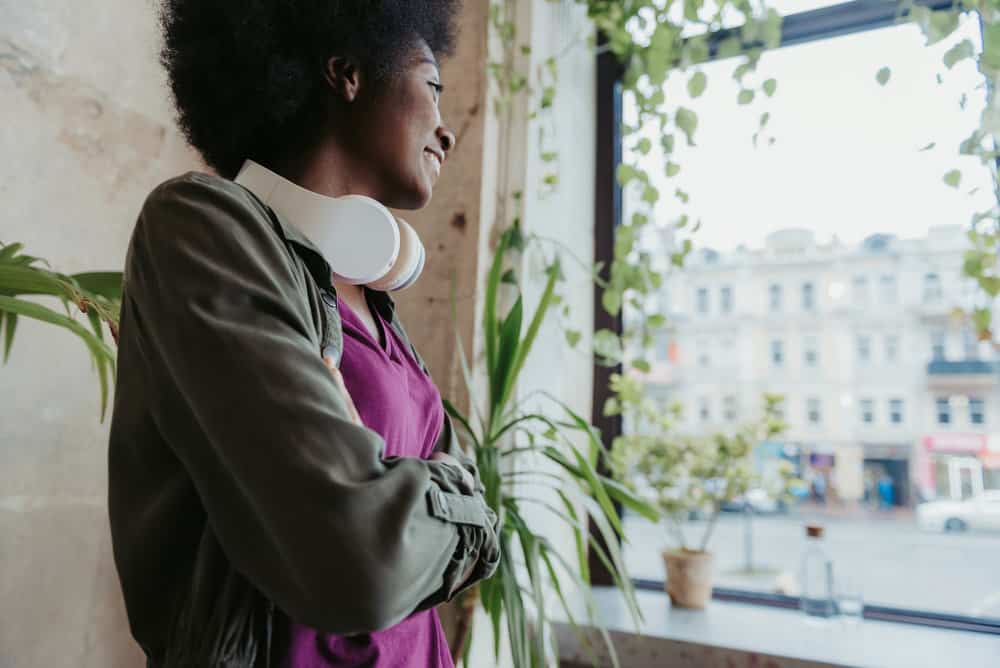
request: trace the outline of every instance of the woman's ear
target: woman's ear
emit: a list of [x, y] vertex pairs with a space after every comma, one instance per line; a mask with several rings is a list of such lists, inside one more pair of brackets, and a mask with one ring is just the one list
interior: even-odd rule
[[324, 68], [324, 77], [334, 93], [347, 102], [353, 102], [357, 97], [362, 81], [361, 68], [355, 59], [344, 56], [332, 56], [327, 61]]

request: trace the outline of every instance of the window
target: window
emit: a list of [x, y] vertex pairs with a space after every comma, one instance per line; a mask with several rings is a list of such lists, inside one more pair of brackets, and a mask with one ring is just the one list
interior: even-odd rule
[[968, 405], [969, 413], [969, 422], [973, 425], [981, 425], [985, 424], [985, 401], [981, 398], [969, 397]]
[[784, 358], [783, 342], [779, 340], [773, 340], [771, 343], [771, 357], [772, 365], [776, 367], [782, 366]]
[[943, 294], [940, 276], [936, 273], [931, 272], [924, 275], [923, 296], [923, 301], [929, 304], [939, 302], [942, 298]]
[[946, 331], [939, 329], [932, 331], [930, 335], [931, 339], [931, 345], [932, 359], [936, 361], [946, 359]]
[[[613, 147], [626, 162], [641, 161], [661, 194], [681, 189], [691, 195], [684, 214], [704, 221], [694, 242], [719, 251], [719, 261], [689, 285], [709, 285], [721, 312], [721, 286], [740, 288], [740, 330], [714, 332], [715, 336], [733, 335], [746, 348], [730, 371], [713, 383], [679, 378], [671, 392], [689, 399], [692, 436], [708, 438], [739, 425], [725, 419], [730, 395], [739, 398], [739, 422], [756, 416], [763, 391], [787, 395], [785, 411], [793, 428], [754, 449], [761, 475], [788, 464], [801, 484], [787, 514], [777, 512], [747, 529], [739, 514], [722, 513], [708, 545], [715, 556], [714, 586], [748, 593], [773, 592], [776, 573], [788, 573], [790, 588], [800, 567], [803, 515], [833, 513], [838, 504], [862, 510], [843, 520], [851, 539], [830, 534], [835, 563], [861, 581], [866, 605], [921, 613], [1000, 619], [1000, 602], [985, 599], [995, 578], [995, 541], [988, 536], [949, 537], [942, 532], [920, 533], [916, 505], [947, 484], [949, 472], [924, 459], [926, 438], [954, 437], [942, 447], [964, 447], [968, 432], [985, 433], [986, 426], [968, 424], [968, 403], [950, 408], [960, 418], [943, 426], [936, 421], [934, 379], [926, 374], [933, 317], [944, 316], [964, 258], [926, 232], [928, 225], [966, 225], [975, 213], [993, 208], [990, 167], [953, 150], [977, 128], [986, 92], [972, 58], [943, 68], [941, 54], [968, 38], [981, 49], [976, 16], [963, 14], [959, 31], [929, 48], [916, 24], [895, 24], [891, 6], [879, 29], [764, 52], [746, 87], [759, 91], [750, 105], [736, 105], [741, 85], [731, 75], [742, 59], [715, 61], [670, 74], [662, 90], [673, 106], [691, 109], [699, 118], [692, 147], [674, 127], [674, 162], [684, 167], [673, 179], [662, 178], [664, 157], [657, 154], [661, 129], [650, 124], [651, 154], [639, 155], [634, 136]], [[624, 558], [634, 577], [663, 582], [659, 547], [673, 542], [661, 529], [626, 510]], [[854, 3], [822, 15], [831, 25], [863, 9], [866, 20], [889, 2]], [[936, 273], [941, 298], [934, 306], [921, 306], [925, 273]], [[903, 512], [877, 514], [879, 480], [891, 482], [892, 504]], [[858, 334], [869, 336], [869, 363], [862, 374], [853, 373]], [[617, 108], [623, 122], [644, 132], [636, 105], [625, 97]], [[622, 190], [623, 217], [643, 208], [641, 188]], [[817, 368], [800, 379], [787, 371], [807, 367], [810, 334], [817, 336]], [[687, 81], [701, 69], [711, 83], [697, 99], [687, 96]], [[861, 246], [866, 238], [881, 233], [905, 240], [882, 249]], [[948, 189], [940, 180], [951, 169], [962, 170], [961, 189]], [[772, 99], [760, 93], [759, 84], [774, 76], [779, 91]], [[699, 420], [697, 398], [710, 398], [711, 422]], [[892, 66], [889, 84], [879, 87], [874, 75], [882, 65]], [[813, 283], [813, 312], [802, 311], [806, 282]], [[819, 399], [819, 426], [809, 426], [810, 399]], [[765, 110], [771, 114], [755, 148], [751, 139]], [[790, 35], [806, 23], [807, 16], [783, 24]], [[949, 355], [963, 352], [957, 333], [948, 350]], [[702, 524], [695, 522], [687, 539], [698, 542]], [[767, 575], [743, 575], [746, 562]], [[802, 233], [780, 236], [769, 246], [771, 235], [789, 229]], [[969, 93], [964, 111], [958, 103], [959, 93]], [[933, 140], [937, 149], [914, 153]], [[995, 422], [991, 403], [985, 425]], [[966, 76], [961, 88], [948, 82]], [[614, 185], [613, 164], [605, 181]]]
[[731, 313], [733, 309], [733, 301], [732, 288], [729, 286], [723, 286], [720, 291], [720, 309], [722, 313]]
[[898, 361], [899, 351], [899, 337], [896, 335], [887, 335], [885, 338], [885, 359], [886, 363], [894, 364]]
[[707, 314], [709, 311], [709, 292], [707, 288], [702, 287], [697, 289], [696, 294], [696, 308], [698, 313], [703, 314]]
[[738, 417], [737, 398], [733, 395], [726, 395], [723, 402], [724, 410], [724, 417], [726, 421], [731, 423], [736, 421]]
[[776, 284], [771, 284], [769, 288], [769, 307], [772, 312], [779, 312], [782, 308], [782, 289], [780, 285]]
[[803, 363], [806, 368], [814, 368], [818, 366], [819, 353], [818, 350], [818, 342], [816, 336], [806, 336], [803, 340]]
[[858, 362], [862, 364], [868, 364], [871, 360], [871, 337], [866, 335], [859, 335], [856, 339], [856, 349]]
[[935, 400], [937, 423], [940, 425], [949, 425], [951, 422], [951, 404], [948, 398], [940, 397]]
[[904, 403], [903, 399], [895, 398], [889, 400], [889, 420], [891, 424], [896, 425], [903, 424], [904, 419], [904, 415], [903, 411]]
[[873, 399], [867, 398], [859, 400], [860, 417], [862, 424], [874, 424], [875, 420], [875, 403]]
[[852, 278], [852, 294], [854, 302], [856, 306], [863, 306], [868, 304], [869, 300], [869, 286], [867, 276], [859, 275]]
[[965, 359], [970, 360], [975, 360], [979, 358], [979, 341], [976, 332], [968, 328], [963, 331], [963, 350]]
[[806, 405], [807, 409], [807, 420], [809, 424], [815, 426], [821, 424], [821, 400], [818, 398], [812, 397], [807, 399]]
[[701, 397], [699, 400], [699, 417], [702, 422], [708, 422], [711, 418], [711, 412], [710, 399], [707, 397]]
[[802, 309], [805, 311], [811, 311], [815, 308], [814, 297], [814, 285], [810, 282], [802, 284]]
[[879, 280], [880, 297], [882, 305], [892, 305], [896, 303], [897, 299], [897, 285], [895, 276], [887, 274], [881, 276]]

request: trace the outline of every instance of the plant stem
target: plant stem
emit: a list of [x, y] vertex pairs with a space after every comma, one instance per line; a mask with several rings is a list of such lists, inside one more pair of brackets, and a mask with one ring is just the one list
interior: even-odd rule
[[716, 502], [713, 506], [713, 511], [701, 545], [700, 549], [703, 553], [705, 551], [712, 535], [720, 512], [720, 504]]

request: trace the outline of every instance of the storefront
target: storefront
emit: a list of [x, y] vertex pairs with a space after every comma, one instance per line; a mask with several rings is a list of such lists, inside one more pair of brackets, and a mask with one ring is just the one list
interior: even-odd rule
[[995, 437], [991, 440], [986, 434], [942, 432], [928, 435], [923, 438], [919, 449], [916, 467], [920, 500], [927, 500], [939, 498], [964, 499], [979, 495], [985, 489], [1000, 489], [1000, 458]]

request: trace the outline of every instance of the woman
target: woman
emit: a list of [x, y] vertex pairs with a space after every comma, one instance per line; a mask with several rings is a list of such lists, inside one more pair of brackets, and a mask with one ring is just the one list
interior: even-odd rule
[[331, 263], [331, 249], [315, 242], [331, 224], [345, 195], [363, 195], [392, 208], [424, 207], [455, 137], [442, 124], [437, 104], [442, 88], [436, 59], [451, 50], [459, 0], [386, 3], [374, 0], [167, 0], [163, 5], [164, 63], [185, 136], [218, 175], [191, 173], [160, 184], [147, 198], [131, 238], [125, 265], [117, 384], [109, 451], [109, 510], [115, 558], [132, 632], [155, 668], [228, 667], [452, 666], [435, 606], [493, 573], [498, 565], [497, 517], [487, 507], [473, 461], [461, 454], [438, 392], [395, 315], [394, 302], [384, 290], [345, 279]]

